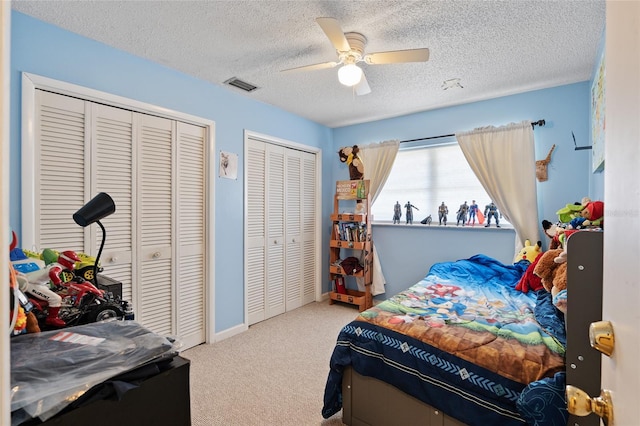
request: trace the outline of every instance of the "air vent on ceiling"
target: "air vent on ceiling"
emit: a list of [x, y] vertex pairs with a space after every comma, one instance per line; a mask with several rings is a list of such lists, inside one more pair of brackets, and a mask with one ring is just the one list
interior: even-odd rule
[[224, 83], [235, 87], [245, 91], [247, 92], [251, 92], [259, 88], [256, 86], [241, 80], [235, 77], [234, 77], [225, 81]]

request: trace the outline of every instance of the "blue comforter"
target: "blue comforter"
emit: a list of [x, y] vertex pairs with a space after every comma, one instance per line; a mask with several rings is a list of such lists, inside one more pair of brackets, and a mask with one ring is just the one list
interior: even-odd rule
[[[412, 287], [364, 312], [354, 321], [343, 328], [338, 338], [331, 360], [322, 415], [326, 418], [338, 412], [342, 406], [341, 384], [344, 367], [350, 366], [360, 374], [380, 379], [468, 424], [523, 424], [536, 410], [521, 396], [526, 389], [540, 407], [542, 385], [550, 384], [552, 393], [559, 395], [557, 384], [562, 377], [553, 375], [564, 370], [564, 326], [546, 291], [524, 294], [514, 289], [529, 264], [526, 260], [509, 266], [483, 255], [477, 255], [468, 259], [434, 264], [424, 279]], [[530, 388], [532, 382], [542, 384]]]

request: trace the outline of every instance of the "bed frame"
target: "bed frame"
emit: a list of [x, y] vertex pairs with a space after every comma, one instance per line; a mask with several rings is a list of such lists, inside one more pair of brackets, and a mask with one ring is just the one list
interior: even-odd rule
[[446, 415], [442, 412], [386, 383], [374, 378], [360, 375], [350, 367], [346, 367], [343, 375], [342, 390], [343, 401], [342, 422], [347, 425], [355, 426], [390, 425], [456, 426], [464, 426], [465, 424]]
[[[603, 236], [602, 232], [579, 232], [572, 235], [567, 246], [569, 253], [568, 259], [567, 290], [571, 295], [567, 309], [571, 314], [566, 316], [567, 338], [567, 383], [580, 388], [591, 395], [600, 395], [600, 353], [590, 347], [588, 332], [590, 323], [601, 320], [602, 312], [602, 280]], [[370, 426], [398, 424], [432, 426], [464, 426], [465, 424], [388, 384], [377, 379], [360, 375], [348, 366], [344, 372], [342, 384], [343, 407], [342, 420], [344, 424], [354, 426]], [[568, 426], [600, 426], [600, 418], [591, 413], [588, 417], [569, 416]]]

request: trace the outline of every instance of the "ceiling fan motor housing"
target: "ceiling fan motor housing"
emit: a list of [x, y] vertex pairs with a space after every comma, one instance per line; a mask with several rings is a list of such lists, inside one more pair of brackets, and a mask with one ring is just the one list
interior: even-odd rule
[[356, 62], [361, 60], [364, 53], [364, 49], [367, 42], [366, 38], [363, 34], [355, 32], [344, 33], [351, 49], [350, 51], [346, 52], [340, 52], [340, 56], [352, 56], [356, 58]]

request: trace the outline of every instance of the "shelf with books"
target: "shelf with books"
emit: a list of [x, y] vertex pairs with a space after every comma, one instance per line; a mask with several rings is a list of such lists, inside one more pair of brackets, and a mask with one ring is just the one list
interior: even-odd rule
[[[330, 303], [341, 302], [356, 305], [361, 312], [372, 306], [371, 284], [372, 280], [372, 260], [371, 229], [368, 188], [369, 190], [369, 180], [359, 181], [337, 181], [334, 202], [334, 212], [331, 216], [332, 223], [331, 238], [329, 244], [330, 258], [329, 275], [333, 288], [330, 294]], [[347, 287], [346, 282], [346, 277], [356, 277], [364, 284], [364, 291], [355, 290]], [[339, 212], [340, 202], [347, 200], [351, 205], [355, 204], [353, 212]], [[350, 265], [345, 269], [346, 264]]]

